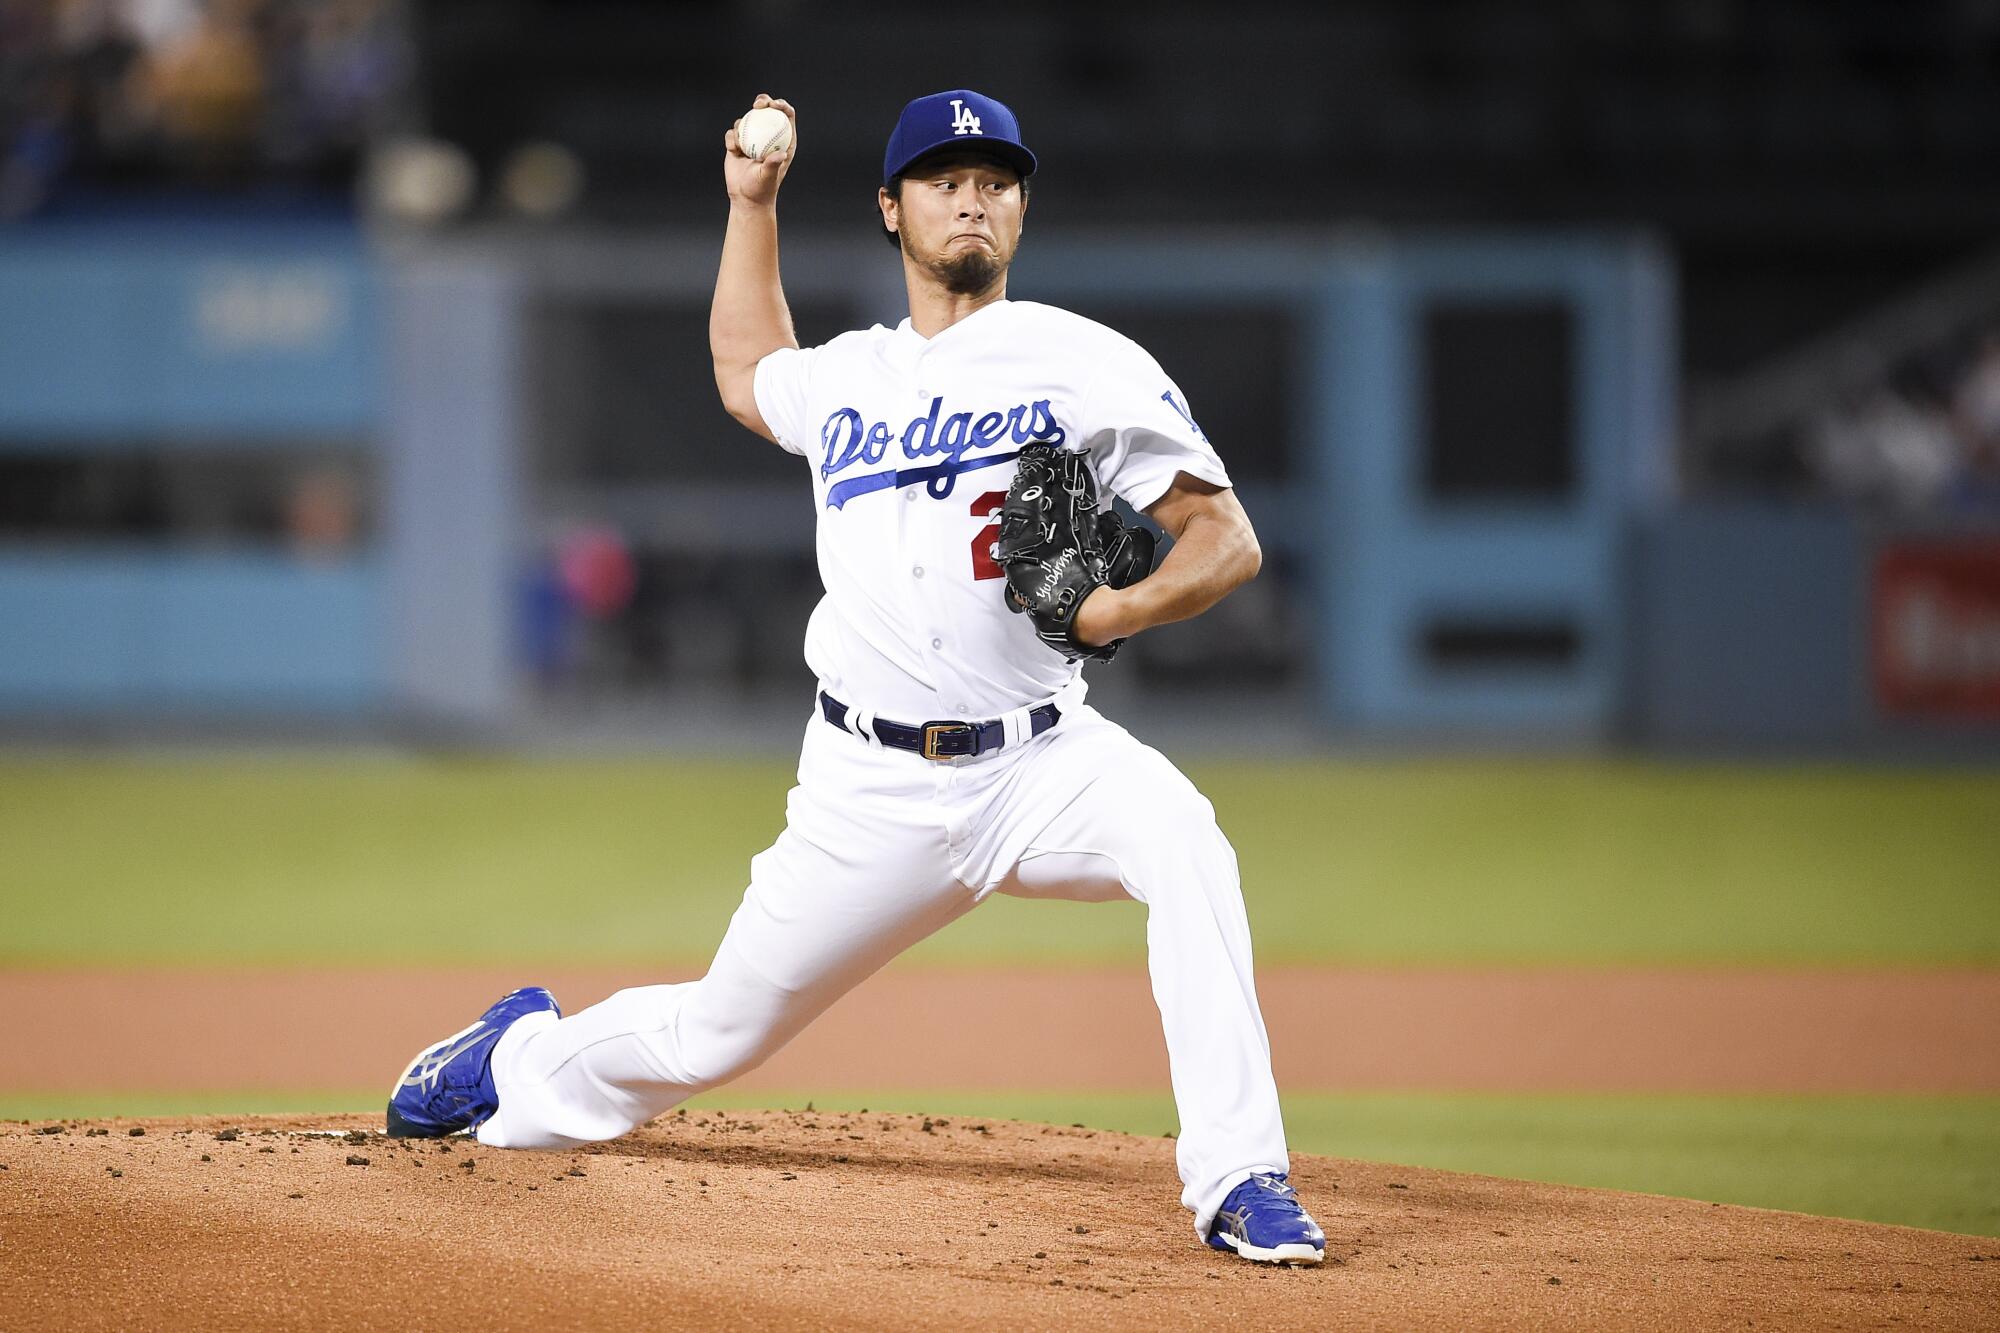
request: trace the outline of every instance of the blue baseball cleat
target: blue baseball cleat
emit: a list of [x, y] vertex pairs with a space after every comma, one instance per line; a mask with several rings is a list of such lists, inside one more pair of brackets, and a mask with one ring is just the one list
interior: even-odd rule
[[421, 1051], [397, 1081], [387, 1106], [387, 1134], [393, 1137], [440, 1137], [473, 1129], [497, 1112], [498, 1099], [490, 1068], [492, 1052], [501, 1034], [520, 1018], [546, 1011], [561, 1015], [556, 1001], [548, 989], [528, 987], [510, 992], [488, 1009], [474, 1024]]
[[1213, 1248], [1234, 1251], [1239, 1257], [1260, 1262], [1304, 1265], [1321, 1263], [1324, 1257], [1324, 1235], [1318, 1224], [1304, 1211], [1284, 1174], [1254, 1174], [1229, 1193], [1217, 1213], [1206, 1242]]

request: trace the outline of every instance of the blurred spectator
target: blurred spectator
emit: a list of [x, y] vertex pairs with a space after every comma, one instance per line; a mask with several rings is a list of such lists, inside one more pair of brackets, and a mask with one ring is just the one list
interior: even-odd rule
[[0, 221], [32, 212], [46, 196], [50, 182], [61, 169], [69, 149], [65, 131], [70, 99], [67, 82], [58, 77], [54, 61], [48, 58], [52, 43], [51, 14], [40, 6], [0, 4]]
[[617, 633], [606, 633], [631, 606], [642, 580], [628, 539], [611, 525], [584, 524], [560, 533], [527, 573], [521, 622], [526, 660], [544, 687], [569, 686], [590, 675], [621, 671], [626, 664]]
[[[143, 150], [150, 131], [150, 117], [143, 103], [135, 72], [146, 54], [139, 14], [126, 15], [125, 10], [141, 10], [144, 6], [119, 4], [116, 0], [73, 0], [59, 6], [55, 45], [70, 96], [68, 104], [75, 140], [108, 157], [129, 157]], [[155, 32], [169, 31], [166, 14], [151, 16]]]
[[212, 188], [287, 183], [347, 188], [370, 138], [398, 118], [411, 67], [401, 5], [389, 0], [10, 0], [0, 7], [0, 219], [25, 217], [47, 206], [70, 183], [95, 187], [194, 183]]
[[2000, 508], [2000, 329], [1988, 329], [1980, 339], [1977, 350], [1951, 401], [1955, 426], [1966, 452], [1964, 474], [1961, 478], [1957, 497], [1968, 504]]
[[162, 48], [142, 70], [145, 94], [154, 107], [168, 159], [197, 179], [235, 175], [252, 165], [264, 107], [264, 56], [251, 25], [256, 6], [253, 0], [211, 0], [193, 27]]
[[1947, 415], [1940, 410], [1914, 402], [1884, 384], [1867, 393], [1856, 408], [1837, 408], [1820, 421], [1811, 442], [1819, 474], [1833, 491], [1849, 498], [1877, 502], [1902, 510], [1918, 510], [1935, 504], [1954, 480], [1960, 463], [1960, 448]]
[[302, 560], [335, 562], [351, 553], [359, 536], [359, 496], [357, 484], [347, 471], [329, 466], [312, 469], [296, 480], [285, 502], [285, 527], [293, 550]]
[[2000, 330], [1988, 330], [1980, 339], [1977, 351], [1959, 384], [1953, 403], [1958, 429], [1977, 447], [1989, 450], [2000, 445]]
[[1891, 367], [1850, 367], [1850, 389], [1804, 428], [1799, 453], [1810, 483], [1841, 498], [1900, 511], [2000, 508], [2000, 329], [1988, 329], [1976, 339], [1931, 355], [1914, 355]]
[[407, 82], [406, 53], [390, 6], [381, 0], [325, 0], [318, 4], [291, 7], [281, 16], [282, 39], [276, 42], [279, 87], [284, 93], [271, 108], [267, 146], [278, 160], [310, 161], [317, 155], [329, 155], [351, 165], [374, 136], [392, 127], [399, 110], [399, 95]]
[[557, 544], [556, 559], [560, 577], [572, 604], [587, 617], [600, 620], [609, 618], [624, 610], [633, 598], [638, 572], [628, 543], [617, 529], [607, 526], [586, 526], [564, 535]]

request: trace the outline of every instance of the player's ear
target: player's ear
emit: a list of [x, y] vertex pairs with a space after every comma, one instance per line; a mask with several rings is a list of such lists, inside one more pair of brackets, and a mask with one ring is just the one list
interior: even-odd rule
[[899, 230], [899, 200], [885, 187], [878, 187], [878, 204], [885, 229], [893, 234]]

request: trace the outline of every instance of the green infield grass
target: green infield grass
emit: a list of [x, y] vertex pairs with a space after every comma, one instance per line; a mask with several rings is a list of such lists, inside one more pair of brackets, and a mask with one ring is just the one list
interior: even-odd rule
[[[1287, 1130], [1294, 1151], [1516, 1178], [1647, 1192], [2000, 1237], [2000, 1098], [1880, 1096], [1819, 1097], [1333, 1094], [1287, 1096]], [[803, 1107], [809, 1100], [821, 1110], [870, 1110], [1072, 1124], [1157, 1136], [1176, 1128], [1174, 1107], [1167, 1095], [894, 1091], [869, 1094], [774, 1094], [724, 1091], [695, 1100], [692, 1107]], [[31, 1120], [212, 1114], [326, 1114], [379, 1109], [379, 1093], [39, 1096], [0, 1093], [0, 1118]]]
[[[780, 830], [788, 765], [706, 759], [462, 760], [368, 756], [69, 758], [0, 760], [0, 962], [16, 964], [643, 962], [691, 965], [707, 958], [743, 890], [749, 858]], [[1261, 961], [1380, 963], [1992, 964], [2000, 961], [2000, 773], [1845, 768], [1708, 766], [1549, 758], [1189, 761], [1239, 852]], [[1113, 962], [1144, 956], [1139, 908], [997, 901], [920, 946], [916, 957], [947, 963]]]

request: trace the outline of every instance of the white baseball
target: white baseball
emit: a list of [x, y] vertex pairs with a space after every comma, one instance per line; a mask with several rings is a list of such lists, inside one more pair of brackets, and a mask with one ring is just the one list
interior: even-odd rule
[[782, 110], [767, 106], [748, 111], [736, 125], [739, 147], [744, 154], [752, 159], [761, 161], [770, 153], [782, 150], [790, 144], [792, 137], [792, 122]]

